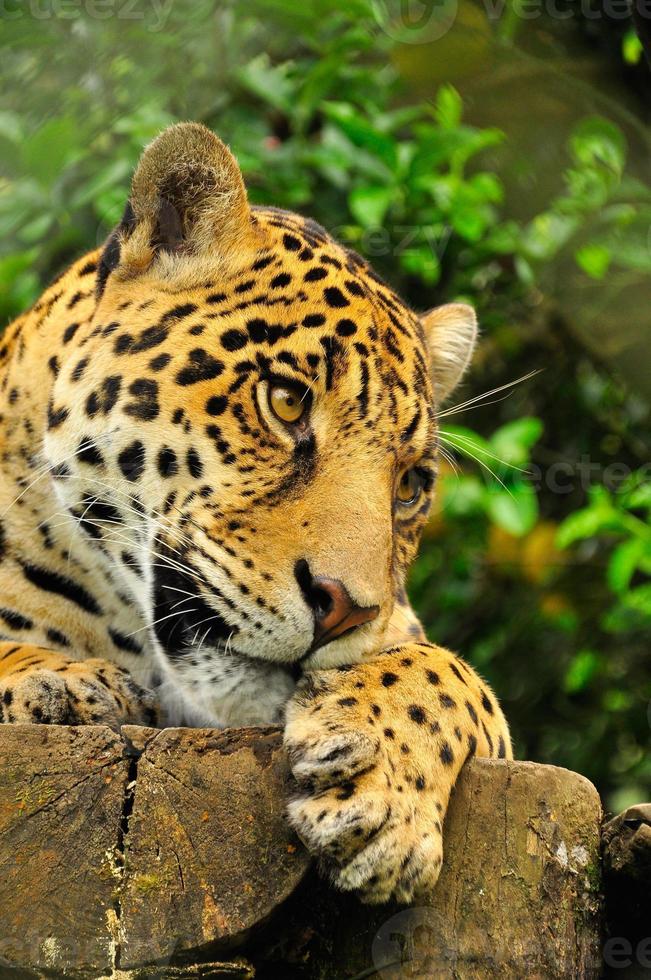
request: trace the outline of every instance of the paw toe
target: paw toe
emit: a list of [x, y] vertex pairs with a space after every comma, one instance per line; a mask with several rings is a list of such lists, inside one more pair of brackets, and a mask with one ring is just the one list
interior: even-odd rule
[[347, 804], [344, 798], [347, 792], [347, 786], [340, 789], [308, 798], [304, 797], [291, 801], [288, 806], [288, 815], [290, 823], [309, 849], [320, 857], [337, 861], [345, 860], [358, 851], [374, 834], [378, 833], [390, 817], [390, 811], [384, 801], [369, 795]]
[[6, 719], [14, 723], [65, 724], [69, 716], [69, 705], [65, 684], [60, 676], [52, 671], [44, 669], [33, 672], [13, 680], [12, 684], [5, 690], [3, 697]]
[[441, 839], [428, 832], [418, 838], [414, 833], [405, 835], [405, 827], [395, 823], [374, 840], [338, 872], [335, 882], [340, 889], [358, 892], [362, 901], [368, 904], [383, 903], [391, 899], [403, 904], [411, 903], [417, 897], [425, 894], [433, 888], [438, 878], [442, 862]]
[[306, 739], [297, 744], [290, 736], [286, 740], [286, 746], [289, 756], [293, 774], [298, 782], [327, 783], [349, 779], [366, 769], [372, 764], [379, 750], [379, 741], [357, 731], [324, 734], [318, 733], [313, 739]]

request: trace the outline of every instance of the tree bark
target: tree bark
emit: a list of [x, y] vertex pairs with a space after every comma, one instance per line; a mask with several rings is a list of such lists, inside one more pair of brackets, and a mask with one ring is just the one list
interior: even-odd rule
[[316, 874], [304, 849], [284, 822], [284, 801], [291, 783], [278, 730], [269, 728], [224, 731], [177, 729], [159, 731], [127, 727], [118, 735], [105, 728], [5, 726], [0, 728], [0, 977], [72, 977], [78, 980], [175, 980], [216, 977], [298, 980], [437, 978], [593, 978], [601, 973], [600, 805], [596, 790], [581, 775], [535, 764], [475, 760], [467, 766], [454, 793], [444, 831], [446, 855], [440, 881], [430, 897], [412, 908], [361, 906], [354, 897], [334, 893]]

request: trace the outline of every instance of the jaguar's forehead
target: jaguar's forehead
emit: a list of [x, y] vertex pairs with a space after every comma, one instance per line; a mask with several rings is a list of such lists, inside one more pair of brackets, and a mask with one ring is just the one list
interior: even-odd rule
[[[420, 320], [357, 254], [339, 243], [313, 220], [275, 208], [252, 208], [252, 221], [256, 228], [255, 247], [242, 250], [228, 267], [201, 265], [199, 276], [173, 289], [155, 276], [123, 282], [117, 294], [110, 287], [101, 319], [112, 318], [114, 353], [152, 357], [148, 364], [160, 385], [172, 383], [182, 389], [176, 393], [192, 415], [207, 408], [209, 414], [220, 414], [236, 405], [239, 412], [245, 387], [255, 375], [290, 375], [331, 397], [344, 433], [355, 423], [356, 432], [365, 425], [371, 431], [380, 418], [390, 418], [385, 441], [416, 441], [421, 451], [427, 449], [433, 418], [430, 378]], [[219, 394], [205, 403], [203, 381], [211, 381]]]
[[[325, 309], [335, 311], [353, 308], [361, 313], [365, 312], [377, 331], [387, 323], [387, 349], [392, 353], [392, 347], [407, 349], [399, 351], [404, 355], [409, 349], [423, 353], [424, 344], [422, 331], [418, 318], [380, 278], [363, 258], [353, 250], [345, 247], [328, 234], [325, 229], [314, 220], [282, 209], [267, 207], [252, 208], [254, 221], [264, 229], [269, 255], [254, 265], [275, 268], [285, 267], [289, 276], [295, 275], [294, 288], [296, 298], [306, 301], [321, 301]], [[273, 287], [289, 286], [291, 281], [284, 276]], [[346, 329], [341, 329], [338, 334], [346, 337]]]
[[[431, 385], [423, 332], [419, 319], [379, 277], [364, 259], [335, 240], [315, 220], [276, 208], [253, 208], [254, 220], [263, 227], [266, 246], [261, 256], [252, 263], [251, 272], [264, 268], [266, 289], [262, 302], [270, 309], [269, 322], [264, 326], [255, 320], [247, 322], [247, 339], [254, 333], [284, 339], [278, 356], [286, 359], [294, 337], [296, 350], [303, 351], [309, 346], [311, 333], [322, 349], [326, 373], [326, 388], [339, 382], [360, 382], [357, 400], [358, 414], [363, 417], [372, 415], [372, 375], [377, 379], [374, 395], [376, 405], [388, 403], [393, 422], [401, 431], [395, 435], [413, 434], [420, 423], [431, 422], [433, 417]], [[235, 288], [260, 292], [262, 281], [245, 275]], [[236, 342], [246, 342], [242, 331]]]
[[[342, 411], [356, 413], [355, 424], [369, 426], [388, 416], [387, 438], [422, 445], [434, 427], [434, 407], [450, 394], [466, 369], [478, 334], [474, 311], [462, 303], [446, 304], [417, 317], [359, 256], [336, 241], [314, 221], [273, 207], [250, 207], [238, 163], [224, 144], [205, 127], [189, 123], [170, 127], [145, 150], [133, 177], [130, 197], [121, 223], [107, 240], [99, 261], [95, 331], [116, 333], [114, 353], [144, 355], [155, 346], [160, 352], [146, 367], [158, 373], [161, 388], [174, 383], [193, 392], [183, 400], [191, 412], [201, 403], [200, 381], [214, 381], [231, 396], [257, 375], [279, 365], [306, 374], [310, 382], [349, 399]], [[159, 382], [146, 378], [137, 382], [138, 390], [157, 391]]]

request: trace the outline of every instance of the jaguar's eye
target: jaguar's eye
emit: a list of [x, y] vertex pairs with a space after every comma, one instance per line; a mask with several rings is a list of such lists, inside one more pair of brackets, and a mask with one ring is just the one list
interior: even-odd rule
[[401, 475], [397, 490], [397, 499], [403, 505], [410, 505], [414, 504], [423, 491], [425, 480], [421, 472], [417, 468], [412, 468], [404, 471]]
[[307, 409], [307, 401], [304, 393], [299, 388], [286, 384], [277, 384], [270, 384], [268, 399], [271, 410], [276, 417], [285, 424], [294, 424], [301, 420]]

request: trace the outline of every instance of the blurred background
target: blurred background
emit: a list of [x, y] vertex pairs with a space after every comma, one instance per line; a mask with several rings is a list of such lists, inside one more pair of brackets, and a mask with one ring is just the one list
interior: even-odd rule
[[651, 398], [651, 274], [650, 74], [624, 4], [591, 0], [245, 0], [3, 0], [0, 39], [0, 327], [32, 302], [46, 283], [76, 256], [101, 243], [121, 215], [133, 166], [144, 144], [166, 125], [182, 119], [203, 120], [231, 144], [244, 170], [253, 200], [304, 211], [363, 254], [418, 310], [459, 298], [476, 304], [484, 332], [474, 368], [442, 418], [446, 458], [438, 501], [411, 578], [410, 593], [432, 639], [463, 653], [496, 688], [511, 722], [518, 756], [573, 768], [593, 779], [611, 810], [651, 797], [651, 469], [648, 404]]

